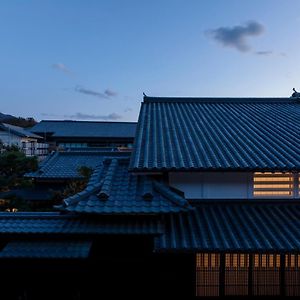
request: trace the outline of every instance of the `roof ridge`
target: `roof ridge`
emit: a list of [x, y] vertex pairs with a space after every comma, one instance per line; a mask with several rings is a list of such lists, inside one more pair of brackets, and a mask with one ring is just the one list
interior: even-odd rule
[[113, 178], [115, 174], [116, 170], [118, 166], [118, 159], [114, 158], [115, 159], [111, 159], [109, 167], [105, 175], [100, 192], [96, 195], [102, 200], [106, 200], [109, 198], [112, 185]]
[[62, 208], [63, 209], [71, 205], [78, 203], [84, 197], [92, 194], [100, 189], [103, 183], [103, 180], [99, 180], [103, 170], [103, 164], [101, 164], [96, 167], [91, 176], [86, 186], [82, 191], [71, 196], [63, 200], [63, 204], [61, 206], [57, 206], [58, 209]]
[[187, 200], [171, 190], [170, 190], [169, 186], [155, 180], [153, 180], [153, 186], [154, 188], [171, 202], [176, 205], [180, 207], [187, 208], [191, 208], [191, 207]]
[[176, 103], [181, 102], [188, 103], [186, 102], [209, 103], [248, 103], [265, 102], [269, 103], [276, 102], [287, 102], [291, 103], [300, 102], [296, 100], [298, 98], [282, 97], [154, 97], [144, 96], [143, 101], [145, 103], [156, 103], [154, 102], [161, 103], [169, 103], [171, 102]]
[[67, 122], [84, 123], [112, 123], [121, 124], [121, 123], [137, 124], [137, 122], [131, 121], [97, 121], [81, 120], [49, 120], [45, 119], [47, 120], [41, 120], [41, 121], [36, 124], [38, 124], [42, 122], [55, 122], [60, 123]]

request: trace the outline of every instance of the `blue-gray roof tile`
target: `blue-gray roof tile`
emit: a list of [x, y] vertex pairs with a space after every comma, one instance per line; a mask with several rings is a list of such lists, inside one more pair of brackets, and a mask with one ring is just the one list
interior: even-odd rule
[[79, 172], [79, 168], [83, 166], [89, 167], [94, 170], [97, 166], [101, 165], [104, 159], [108, 157], [129, 157], [130, 153], [129, 152], [109, 151], [111, 152], [97, 151], [92, 151], [70, 151], [62, 152], [58, 151], [51, 154], [41, 163], [37, 171], [25, 174], [26, 178], [27, 177], [42, 179], [78, 179], [82, 178]]
[[53, 137], [80, 137], [103, 138], [134, 138], [137, 122], [105, 122], [83, 121], [65, 121], [43, 120], [31, 128], [30, 131], [34, 133], [47, 134], [52, 134]]
[[15, 258], [48, 259], [80, 259], [87, 258], [89, 254], [92, 243], [87, 241], [73, 241], [67, 240], [63, 241], [49, 240], [44, 241], [36, 240], [34, 241], [12, 241], [7, 244], [0, 252], [0, 259]]
[[65, 236], [84, 235], [122, 234], [143, 235], [155, 235], [163, 232], [163, 226], [160, 220], [153, 216], [138, 216], [134, 217], [110, 216], [101, 216], [101, 218], [89, 216], [63, 215], [56, 213], [44, 213], [38, 212], [36, 213], [0, 213], [0, 235], [12, 237], [13, 236], [46, 236], [61, 235]]
[[146, 176], [136, 176], [128, 172], [129, 158], [114, 158], [105, 160], [102, 166], [98, 167], [93, 174], [86, 189], [79, 193], [64, 200], [66, 210], [81, 213], [108, 214], [154, 214], [176, 212], [185, 211], [192, 208], [187, 201], [181, 196], [176, 193], [163, 183], [155, 181], [154, 179]]
[[0, 123], [0, 130], [3, 130], [11, 133], [16, 135], [20, 137], [24, 137], [36, 139], [43, 139], [42, 137], [36, 134], [32, 133], [29, 129], [13, 125], [4, 123]]
[[166, 230], [164, 234], [156, 238], [156, 251], [209, 251], [227, 252], [230, 251], [255, 252], [259, 251], [288, 252], [300, 252], [300, 205], [296, 203], [272, 203], [267, 204], [263, 203], [214, 203], [200, 204], [196, 209], [184, 214], [175, 214], [165, 217]]
[[246, 170], [277, 171], [300, 170], [300, 102], [292, 98], [157, 98], [145, 97], [141, 109], [130, 168], [134, 171], [195, 170]]

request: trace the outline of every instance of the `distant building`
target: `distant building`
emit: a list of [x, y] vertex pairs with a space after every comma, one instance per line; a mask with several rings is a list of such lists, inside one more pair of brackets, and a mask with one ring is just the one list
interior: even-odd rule
[[34, 183], [34, 189], [29, 190], [24, 188], [20, 191], [14, 191], [16, 195], [28, 202], [34, 207], [47, 208], [51, 209], [54, 203], [54, 193], [63, 191], [66, 188], [68, 184], [74, 181], [82, 180], [83, 178], [79, 171], [81, 167], [85, 167], [90, 168], [93, 172], [97, 168], [102, 165], [103, 161], [109, 158], [130, 158], [130, 152], [126, 151], [119, 151], [116, 149], [102, 148], [104, 149], [94, 148], [75, 148], [64, 151], [60, 150], [51, 152], [39, 165], [38, 170], [34, 172], [27, 173], [23, 176], [32, 179]]
[[42, 159], [47, 156], [48, 152], [48, 144], [44, 142], [44, 138], [38, 135], [31, 132], [27, 129], [21, 127], [8, 124], [4, 123], [0, 123], [0, 142], [5, 146], [17, 146], [27, 157], [36, 156], [40, 159]]
[[118, 147], [125, 148], [132, 148], [134, 140], [137, 122], [105, 122], [83, 121], [52, 121], [44, 120], [31, 128], [32, 133], [40, 135], [51, 145], [51, 149], [64, 148], [62, 149], [77, 148], [101, 148], [105, 147], [114, 148]]

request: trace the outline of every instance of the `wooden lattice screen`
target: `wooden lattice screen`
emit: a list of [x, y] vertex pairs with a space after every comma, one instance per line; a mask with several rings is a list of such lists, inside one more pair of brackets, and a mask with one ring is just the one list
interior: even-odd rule
[[290, 254], [286, 254], [285, 257], [285, 292], [286, 296], [300, 296], [300, 255]]
[[220, 254], [212, 254], [205, 253], [201, 254], [197, 254], [196, 259], [196, 296], [219, 296], [219, 285], [220, 263]]
[[255, 254], [229, 253], [225, 254], [209, 253], [196, 254], [196, 296], [245, 296], [249, 295], [256, 296], [277, 296], [281, 295], [292, 296], [300, 296], [300, 255], [290, 254], [283, 255], [277, 254]]

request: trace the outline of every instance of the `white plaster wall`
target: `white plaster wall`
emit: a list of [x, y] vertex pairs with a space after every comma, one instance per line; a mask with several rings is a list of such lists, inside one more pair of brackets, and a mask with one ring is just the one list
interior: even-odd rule
[[185, 193], [185, 197], [188, 199], [243, 199], [252, 198], [252, 173], [232, 172], [183, 172], [171, 172], [169, 175], [169, 182], [171, 186], [180, 190]]
[[18, 136], [11, 133], [9, 133], [6, 131], [1, 131], [0, 129], [0, 139], [4, 145], [16, 145], [20, 147], [21, 145], [21, 137]]

